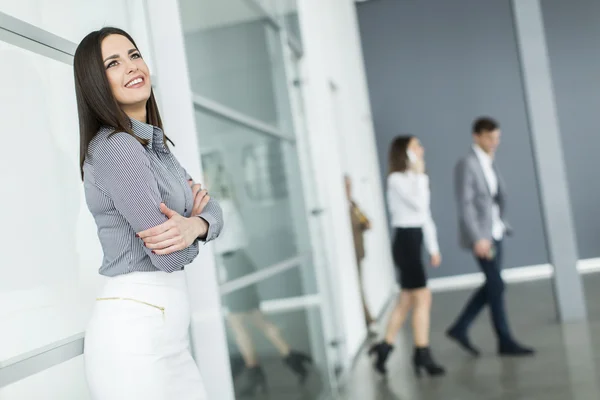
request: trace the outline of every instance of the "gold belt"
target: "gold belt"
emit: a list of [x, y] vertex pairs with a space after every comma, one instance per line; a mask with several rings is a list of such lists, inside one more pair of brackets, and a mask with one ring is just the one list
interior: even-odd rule
[[96, 298], [97, 301], [117, 300], [121, 300], [137, 302], [137, 303], [146, 305], [157, 309], [161, 311], [163, 317], [164, 319], [165, 313], [165, 308], [150, 303], [135, 299], [131, 298], [123, 297], [108, 297], [104, 298]]

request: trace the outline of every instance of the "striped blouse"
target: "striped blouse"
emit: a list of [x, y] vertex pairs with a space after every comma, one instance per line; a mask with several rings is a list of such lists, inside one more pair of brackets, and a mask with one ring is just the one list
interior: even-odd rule
[[[184, 217], [190, 217], [193, 206], [192, 192], [188, 183], [189, 175], [164, 144], [162, 129], [131, 119], [133, 132], [139, 137], [149, 141], [146, 147], [128, 133], [118, 132], [111, 135], [113, 128], [103, 126], [90, 144], [84, 166], [84, 186], [87, 205], [95, 220], [104, 256], [99, 272], [103, 275], [112, 276], [138, 271], [160, 271], [171, 272], [180, 270], [197, 256], [199, 251], [198, 239], [187, 248], [167, 255], [155, 255], [143, 243], [135, 234], [163, 223], [169, 219], [158, 209], [161, 202]], [[223, 226], [222, 210], [212, 198], [199, 216], [209, 223], [206, 241], [210, 241], [218, 236]]]

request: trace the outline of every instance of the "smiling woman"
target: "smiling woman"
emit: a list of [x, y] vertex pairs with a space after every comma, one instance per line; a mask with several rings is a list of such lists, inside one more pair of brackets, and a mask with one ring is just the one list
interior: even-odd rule
[[[102, 43], [102, 51], [103, 57], [107, 54], [112, 54], [104, 59], [104, 64], [107, 71], [107, 76], [113, 95], [123, 111], [127, 114], [145, 113], [145, 104], [151, 93], [151, 89], [150, 74], [147, 66], [142, 57], [140, 52], [127, 37], [120, 35], [114, 34], [107, 37]], [[118, 52], [129, 47], [125, 54]], [[136, 115], [137, 119], [143, 118], [143, 115]]]
[[[81, 138], [80, 149], [80, 161], [82, 169], [88, 146], [100, 129], [102, 121], [108, 126], [131, 135], [143, 145], [148, 145], [147, 140], [135, 135], [128, 120], [130, 115], [138, 121], [145, 122], [162, 129], [162, 123], [152, 88], [148, 68], [131, 36], [119, 29], [108, 27], [90, 34], [79, 44], [74, 61], [74, 66]], [[144, 84], [132, 91], [125, 87], [131, 80], [142, 78]], [[167, 137], [163, 135], [163, 141], [168, 141]], [[95, 90], [83, 90], [87, 88], [95, 88]]]
[[105, 28], [87, 35], [77, 48], [74, 60], [75, 81], [80, 127], [80, 158], [87, 205], [95, 220], [104, 255], [99, 273], [107, 278], [98, 298], [86, 334], [84, 355], [88, 384], [93, 397], [99, 399], [114, 399], [118, 398], [156, 400], [176, 398], [182, 400], [205, 399], [203, 381], [189, 350], [188, 329], [190, 321], [187, 287], [183, 268], [194, 260], [199, 251], [198, 242], [212, 240], [218, 236], [222, 227], [222, 213], [220, 207], [187, 173], [167, 147], [159, 112], [152, 89], [149, 70], [133, 39], [124, 31], [114, 28]]

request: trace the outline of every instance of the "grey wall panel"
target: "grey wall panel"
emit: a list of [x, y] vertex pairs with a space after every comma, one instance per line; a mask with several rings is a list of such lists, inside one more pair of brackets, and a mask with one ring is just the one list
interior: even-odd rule
[[590, 258], [599, 256], [600, 218], [597, 211], [600, 194], [600, 182], [596, 177], [600, 164], [598, 153], [600, 149], [600, 126], [598, 122], [598, 113], [600, 109], [600, 0], [571, 0], [567, 2], [559, 0], [541, 0], [551, 70], [554, 86], [569, 188], [580, 258]]
[[452, 171], [457, 160], [468, 151], [471, 143], [470, 126], [476, 115], [487, 114], [499, 119], [503, 131], [502, 144], [498, 154], [498, 163], [509, 188], [508, 217], [515, 229], [515, 236], [506, 243], [505, 266], [509, 268], [548, 262], [533, 161], [510, 0], [484, 2], [476, 0], [457, 0], [450, 2], [431, 0], [409, 1], [379, 0], [358, 5], [359, 20], [383, 180], [387, 161], [387, 147], [396, 134], [406, 132], [417, 134], [426, 148], [426, 157], [432, 185], [432, 212], [437, 225], [444, 262], [441, 268], [430, 272], [431, 277], [463, 274], [477, 271], [477, 267], [469, 254], [459, 249], [457, 235], [457, 217], [453, 190]]

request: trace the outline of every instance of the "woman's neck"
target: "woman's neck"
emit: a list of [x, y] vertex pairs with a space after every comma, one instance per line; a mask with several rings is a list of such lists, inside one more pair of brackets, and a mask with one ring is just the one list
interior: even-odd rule
[[129, 117], [143, 123], [147, 123], [147, 113], [145, 105], [141, 107], [138, 107], [140, 106], [133, 108], [124, 108], [123, 110], [127, 115]]

